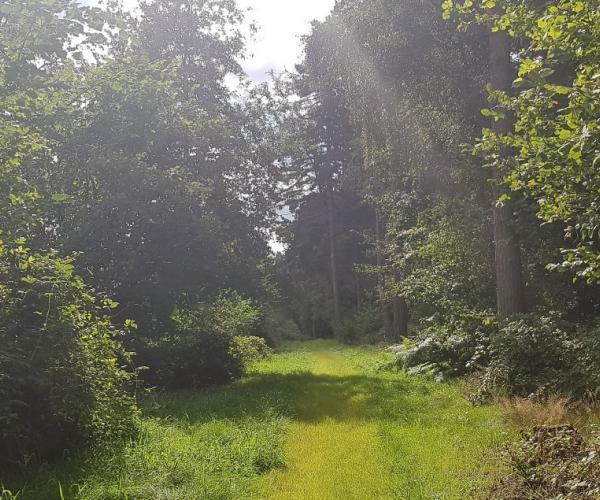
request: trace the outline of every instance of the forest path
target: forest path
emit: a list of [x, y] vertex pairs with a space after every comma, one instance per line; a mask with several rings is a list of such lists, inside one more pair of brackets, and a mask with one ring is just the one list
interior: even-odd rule
[[498, 407], [475, 408], [467, 402], [460, 384], [439, 384], [422, 377], [409, 377], [401, 373], [377, 370], [377, 365], [385, 358], [377, 349], [344, 347], [332, 342], [317, 341], [298, 344], [264, 364], [266, 372], [286, 391], [282, 401], [290, 418], [285, 447], [285, 467], [272, 470], [256, 480], [253, 498], [264, 500], [320, 500], [453, 499], [480, 498], [483, 485], [488, 484], [501, 470], [494, 451], [507, 437], [506, 429], [499, 416]]
[[274, 355], [251, 364], [245, 377], [230, 385], [201, 391], [166, 391], [147, 399], [138, 437], [113, 450], [92, 450], [57, 463], [30, 469], [24, 477], [0, 478], [12, 491], [22, 491], [19, 499], [56, 500], [62, 490], [65, 500], [135, 499], [140, 500], [383, 500], [392, 499], [413, 500], [486, 498], [486, 486], [505, 473], [495, 451], [512, 437], [496, 406], [473, 407], [464, 396], [464, 388], [458, 383], [440, 384], [424, 377], [410, 377], [402, 373], [377, 369], [379, 365], [394, 356], [378, 348], [342, 346], [332, 341], [291, 342], [279, 347]]
[[390, 498], [387, 488], [392, 470], [392, 464], [380, 444], [377, 425], [369, 421], [366, 404], [369, 399], [368, 384], [357, 384], [357, 389], [348, 395], [348, 381], [359, 380], [364, 373], [339, 353], [328, 350], [317, 350], [308, 352], [312, 362], [311, 373], [319, 382], [308, 390], [303, 390], [298, 400], [298, 419], [291, 426], [286, 449], [287, 468], [270, 473], [264, 480], [264, 499], [298, 499], [309, 500]]

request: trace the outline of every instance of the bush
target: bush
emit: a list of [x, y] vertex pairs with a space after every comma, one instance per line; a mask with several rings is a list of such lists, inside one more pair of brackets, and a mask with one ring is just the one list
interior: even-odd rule
[[176, 320], [181, 324], [182, 321], [186, 323], [186, 329], [194, 326], [188, 322], [191, 320], [195, 325], [201, 324], [203, 319], [208, 321], [206, 328], [216, 328], [221, 332], [232, 337], [237, 336], [249, 336], [256, 333], [261, 321], [263, 314], [261, 308], [253, 303], [250, 299], [243, 298], [235, 292], [231, 292], [220, 295], [215, 302], [206, 307], [201, 307], [195, 310], [203, 315], [209, 313], [203, 318], [193, 314], [186, 317], [180, 315]]
[[494, 329], [494, 324], [490, 322], [482, 315], [474, 315], [468, 319], [464, 319], [461, 323], [457, 322], [445, 325], [432, 325], [423, 329], [416, 340], [407, 342], [395, 349], [397, 355], [391, 366], [402, 368], [409, 374], [428, 374], [441, 381], [450, 378], [465, 375], [487, 364], [489, 355], [488, 350], [489, 338]]
[[600, 387], [600, 336], [595, 328], [582, 329], [570, 324], [562, 323], [551, 317], [526, 315], [501, 328], [490, 340], [490, 363], [485, 373], [483, 389], [491, 391], [497, 390], [520, 396], [560, 394], [580, 398], [597, 391]]
[[268, 306], [263, 309], [263, 316], [258, 330], [261, 337], [267, 340], [270, 345], [275, 345], [283, 341], [290, 340], [302, 340], [302, 334], [297, 324], [280, 310]]
[[524, 315], [500, 328], [483, 315], [474, 314], [458, 322], [445, 325], [432, 325], [421, 331], [417, 340], [396, 349], [397, 357], [392, 366], [401, 367], [410, 374], [431, 374], [440, 380], [477, 371], [482, 373], [480, 388], [472, 397], [473, 402], [484, 402], [494, 393], [525, 397], [536, 396], [542, 399], [555, 394], [578, 399], [597, 395], [600, 391], [600, 335], [598, 326], [577, 327], [548, 316]]
[[512, 476], [496, 487], [492, 498], [573, 499], [596, 499], [600, 497], [600, 439], [596, 436], [586, 439], [573, 427], [569, 425], [537, 427], [532, 433], [523, 435], [522, 440], [510, 450], [510, 463], [513, 471]]
[[248, 336], [255, 332], [259, 325], [262, 311], [250, 301], [234, 293], [221, 296], [212, 302], [186, 303], [176, 308], [171, 317], [171, 331], [158, 337], [147, 341], [140, 348], [138, 354], [141, 363], [148, 368], [143, 374], [144, 379], [148, 384], [172, 389], [199, 388], [229, 383], [243, 374], [243, 360], [234, 355], [235, 350], [234, 341], [237, 336]]
[[245, 365], [253, 361], [265, 358], [271, 355], [272, 351], [263, 338], [254, 336], [237, 336], [232, 339], [230, 351], [234, 358], [238, 359]]
[[342, 342], [350, 344], [362, 344], [373, 343], [382, 338], [383, 318], [380, 310], [374, 305], [364, 306], [347, 319], [343, 321], [335, 327], [335, 336]]
[[41, 255], [32, 253], [22, 244], [9, 249], [0, 244], [0, 342], [2, 346], [0, 353], [0, 463], [14, 463], [34, 458], [51, 458], [60, 454], [66, 449], [92, 443], [108, 442], [128, 435], [136, 429], [138, 413], [134, 397], [128, 390], [135, 376], [121, 367], [131, 359], [117, 339], [122, 330], [114, 329], [102, 312], [113, 305], [109, 300], [99, 304], [94, 294], [73, 272], [72, 260], [59, 258], [55, 253]]

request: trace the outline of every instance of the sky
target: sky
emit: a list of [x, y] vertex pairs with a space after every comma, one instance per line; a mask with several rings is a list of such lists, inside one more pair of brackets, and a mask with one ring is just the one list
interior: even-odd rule
[[245, 70], [252, 81], [264, 81], [268, 71], [272, 70], [278, 73], [285, 69], [293, 70], [296, 63], [300, 60], [302, 53], [302, 46], [300, 37], [309, 33], [311, 20], [324, 20], [334, 6], [335, 0], [238, 0], [239, 6], [244, 9], [252, 9], [247, 15], [249, 19], [253, 20], [257, 23], [259, 31], [249, 45], [249, 52], [252, 56], [244, 64]]
[[[333, 7], [336, 0], [237, 0], [241, 10], [252, 9], [247, 14], [248, 19], [255, 22], [259, 30], [248, 46], [249, 57], [244, 62], [243, 66], [250, 79], [255, 82], [266, 81], [270, 70], [279, 73], [285, 69], [293, 70], [296, 63], [300, 60], [302, 53], [302, 46], [300, 37], [309, 33], [311, 20], [324, 20]], [[127, 8], [135, 8], [138, 0], [123, 0]]]

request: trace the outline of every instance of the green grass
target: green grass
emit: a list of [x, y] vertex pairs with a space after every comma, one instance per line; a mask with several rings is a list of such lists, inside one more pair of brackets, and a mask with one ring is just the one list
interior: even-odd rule
[[13, 491], [22, 490], [20, 499], [60, 499], [59, 486], [66, 498], [89, 499], [285, 499], [400, 499], [466, 498], [501, 471], [494, 451], [511, 436], [495, 406], [474, 408], [464, 399], [460, 384], [438, 384], [429, 380], [375, 370], [375, 365], [386, 356], [372, 349], [342, 347], [330, 342], [292, 343], [272, 358], [254, 365], [247, 377], [231, 386], [198, 393], [184, 392], [159, 395], [147, 402], [141, 435], [120, 449], [73, 458], [56, 467], [41, 467], [5, 482]]

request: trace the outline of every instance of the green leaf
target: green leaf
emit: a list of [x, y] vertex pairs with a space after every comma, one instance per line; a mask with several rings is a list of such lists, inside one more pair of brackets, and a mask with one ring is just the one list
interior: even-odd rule
[[70, 196], [68, 194], [64, 193], [56, 193], [51, 196], [52, 201], [58, 203], [62, 203], [66, 202], [70, 200]]

